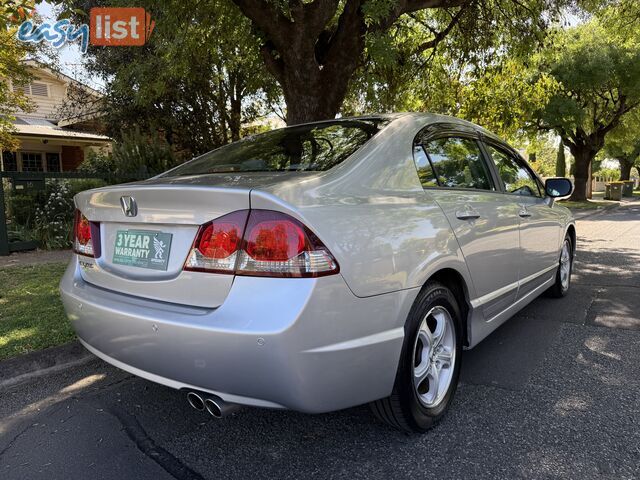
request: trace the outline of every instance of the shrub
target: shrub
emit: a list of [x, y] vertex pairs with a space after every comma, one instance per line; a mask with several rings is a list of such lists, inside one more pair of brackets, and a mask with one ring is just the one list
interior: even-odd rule
[[41, 192], [30, 191], [30, 192], [14, 191], [10, 188], [5, 197], [7, 219], [13, 225], [17, 225], [27, 227], [33, 225], [35, 217], [34, 214], [34, 207], [40, 203]]
[[69, 181], [69, 195], [71, 199], [78, 193], [88, 190], [103, 187], [109, 185], [108, 181], [101, 179], [73, 179]]
[[113, 157], [115, 175], [130, 175], [138, 179], [142, 179], [163, 172], [177, 164], [175, 157], [168, 143], [156, 137], [144, 135], [137, 128], [130, 132], [123, 132], [121, 141], [114, 144], [112, 157]]
[[7, 234], [9, 242], [22, 241], [30, 241], [35, 239], [33, 232], [30, 228], [17, 224], [9, 224], [8, 227]]
[[619, 180], [620, 176], [620, 169], [615, 169], [605, 168], [597, 171], [592, 174], [593, 177], [597, 177], [601, 178], [608, 179], [615, 181]]
[[72, 226], [74, 207], [69, 182], [65, 181], [60, 181], [47, 184], [46, 195], [46, 199], [43, 206], [36, 206], [35, 215], [35, 221], [33, 232], [36, 239], [40, 241], [41, 247], [46, 249], [67, 248], [71, 245], [70, 238], [70, 234]]
[[80, 165], [77, 170], [79, 172], [94, 175], [112, 175], [115, 171], [115, 164], [112, 155], [90, 150], [85, 159]]

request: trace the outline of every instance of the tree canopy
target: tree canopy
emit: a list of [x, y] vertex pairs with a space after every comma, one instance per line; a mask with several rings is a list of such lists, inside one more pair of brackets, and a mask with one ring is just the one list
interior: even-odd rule
[[630, 114], [625, 116], [618, 127], [609, 134], [606, 139], [604, 151], [607, 157], [618, 161], [620, 165], [620, 180], [628, 180], [630, 177], [631, 169], [635, 166], [640, 166], [640, 110], [635, 110]]
[[640, 48], [636, 31], [615, 29], [609, 12], [606, 21], [597, 16], [571, 28], [557, 28], [552, 31], [543, 47], [527, 56], [506, 55], [464, 87], [464, 99], [460, 109], [461, 115], [501, 134], [512, 137], [523, 136], [536, 136], [538, 131], [558, 134], [576, 161], [571, 165], [575, 178], [574, 200], [585, 200], [587, 193], [587, 183], [592, 162], [604, 146], [606, 137], [640, 104]]
[[13, 136], [14, 130], [13, 125], [14, 113], [19, 110], [28, 111], [32, 106], [21, 90], [15, 90], [10, 86], [23, 84], [29, 81], [29, 74], [22, 61], [29, 51], [25, 44], [16, 39], [16, 22], [28, 13], [29, 4], [21, 2], [7, 2], [0, 5], [0, 59], [0, 150], [11, 150], [16, 147], [16, 141]]
[[[110, 135], [121, 138], [121, 131], [137, 126], [144, 132], [160, 132], [183, 158], [200, 154], [240, 138], [242, 128], [272, 109], [269, 104], [280, 95], [275, 82], [265, 71], [259, 57], [257, 44], [249, 23], [232, 3], [225, 0], [210, 0], [203, 2], [169, 0], [161, 2], [142, 0], [135, 5], [148, 9], [157, 24], [147, 44], [142, 47], [89, 47], [87, 68], [92, 74], [103, 78], [106, 85], [106, 95], [103, 104]], [[71, 0], [66, 3], [71, 8], [87, 8], [87, 2], [83, 0]], [[128, 1], [114, 1], [109, 6], [130, 6]], [[83, 103], [85, 99], [77, 98], [76, 103]], [[99, 5], [95, 0], [88, 7]]]
[[[145, 47], [119, 48], [90, 47], [90, 70], [104, 77], [107, 87], [106, 108], [112, 135], [118, 136], [117, 129], [136, 125], [149, 132], [160, 131], [175, 150], [195, 155], [240, 137], [242, 126], [285, 105], [280, 113], [289, 124], [373, 111], [426, 110], [464, 117], [509, 138], [529, 145], [539, 169], [553, 175], [557, 147], [551, 144], [555, 134], [559, 135], [576, 160], [571, 164], [576, 176], [576, 198], [584, 198], [590, 165], [605, 143], [605, 139], [640, 102], [640, 59], [634, 18], [640, 19], [639, 3], [629, 0], [170, 0], [163, 2], [141, 0], [138, 5], [149, 9], [157, 23], [153, 35]], [[578, 25], [569, 27], [560, 23], [561, 15], [578, 4], [583, 8]], [[88, 9], [101, 0], [64, 0], [69, 7]], [[127, 5], [124, 0], [116, 0], [112, 6]]]
[[640, 46], [635, 38], [624, 39], [608, 31], [599, 20], [594, 19], [584, 24], [558, 33], [553, 45], [539, 56], [536, 66], [540, 70], [539, 79], [551, 78], [551, 94], [542, 107], [531, 112], [539, 129], [555, 131], [570, 150], [575, 160], [575, 187], [573, 199], [584, 200], [587, 194], [586, 184], [590, 177], [591, 162], [604, 146], [606, 136], [619, 125], [626, 114], [640, 105]]
[[[393, 84], [389, 76], [397, 76], [407, 72], [385, 68], [392, 65], [401, 67], [417, 57], [428, 63], [429, 59], [421, 54], [435, 50], [445, 39], [453, 38], [459, 52], [480, 57], [498, 52], [501, 44], [517, 39], [520, 46], [540, 39], [541, 33], [568, 1], [559, 0], [316, 0], [312, 2], [299, 0], [233, 0], [254, 26], [260, 41], [260, 49], [265, 65], [281, 86], [287, 109], [287, 120], [290, 124], [333, 117], [339, 112], [356, 72], [375, 57], [386, 59], [378, 64], [380, 68], [372, 73], [381, 79], [379, 91]], [[417, 37], [413, 36], [416, 27], [422, 32]]]

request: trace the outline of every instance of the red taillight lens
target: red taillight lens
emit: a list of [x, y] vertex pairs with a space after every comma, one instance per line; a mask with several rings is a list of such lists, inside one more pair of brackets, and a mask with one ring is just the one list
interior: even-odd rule
[[248, 215], [248, 211], [237, 211], [201, 226], [199, 230], [194, 243], [185, 263], [185, 270], [217, 272], [222, 273], [233, 273], [236, 265], [237, 254], [242, 242], [242, 238]]
[[314, 277], [339, 273], [338, 264], [329, 251], [311, 231], [295, 218], [280, 212], [264, 210], [245, 210], [226, 215], [201, 227], [185, 264], [185, 270], [204, 271], [252, 276], [297, 277]]
[[207, 226], [203, 232], [198, 244], [198, 248], [204, 257], [214, 259], [221, 259], [226, 258], [237, 251], [241, 241], [241, 235], [240, 226], [232, 223], [223, 223], [221, 224], [211, 224]]
[[[288, 219], [282, 219], [260, 220], [255, 218], [257, 215], [251, 216], [255, 223], [247, 230], [246, 239], [246, 251], [249, 256], [256, 260], [263, 261], [286, 261], [298, 255], [304, 251], [306, 242], [304, 228], [300, 225]], [[278, 215], [274, 212], [270, 216]]]
[[94, 253], [91, 231], [91, 225], [88, 219], [77, 209], [75, 213], [74, 230], [74, 251], [80, 254], [93, 257]]

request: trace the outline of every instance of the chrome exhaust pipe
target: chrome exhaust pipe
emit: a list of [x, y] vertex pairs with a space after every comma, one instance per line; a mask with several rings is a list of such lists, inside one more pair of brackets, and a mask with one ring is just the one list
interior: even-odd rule
[[205, 407], [209, 414], [218, 419], [225, 417], [241, 408], [240, 405], [228, 403], [219, 398], [214, 396], [210, 396], [204, 400]]
[[197, 410], [202, 411], [205, 409], [205, 401], [198, 393], [194, 392], [191, 392], [187, 393], [187, 399], [190, 406]]

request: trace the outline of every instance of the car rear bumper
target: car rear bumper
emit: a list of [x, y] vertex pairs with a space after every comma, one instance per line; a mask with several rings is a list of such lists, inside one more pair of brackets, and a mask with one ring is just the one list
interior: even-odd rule
[[82, 279], [78, 261], [75, 255], [59, 285], [67, 314], [84, 345], [95, 354], [115, 366], [152, 381], [172, 387], [208, 391], [228, 402], [317, 413], [338, 410], [388, 396], [392, 390], [404, 335], [403, 324], [417, 290], [409, 290], [366, 298], [355, 297], [339, 275], [310, 279], [281, 279], [254, 277], [236, 277], [228, 296], [220, 307], [213, 309], [186, 306], [143, 299], [110, 291], [91, 285]]

